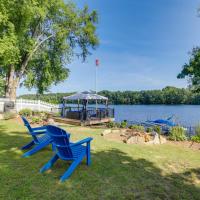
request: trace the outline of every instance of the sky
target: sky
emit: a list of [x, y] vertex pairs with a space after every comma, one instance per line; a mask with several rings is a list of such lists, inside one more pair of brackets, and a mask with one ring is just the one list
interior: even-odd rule
[[[177, 74], [181, 71], [182, 67], [189, 59], [189, 54], [194, 46], [200, 46], [200, 17], [198, 17], [198, 8], [200, 8], [200, 0], [121, 0], [73, 0], [80, 9], [85, 5], [89, 5], [90, 10], [96, 10], [99, 15], [99, 22], [97, 28], [97, 34], [100, 40], [100, 45], [95, 51], [91, 51], [92, 55], [88, 57], [85, 63], [75, 58], [73, 62], [67, 66], [70, 70], [69, 78], [64, 82], [50, 88], [50, 92], [65, 92], [95, 90], [95, 59], [99, 59], [100, 64], [97, 70], [97, 90], [110, 90], [112, 91], [161, 89], [167, 86], [183, 87], [187, 87], [187, 80], [181, 80], [176, 78]], [[35, 92], [35, 90], [28, 91], [25, 87], [17, 90], [18, 95]]]

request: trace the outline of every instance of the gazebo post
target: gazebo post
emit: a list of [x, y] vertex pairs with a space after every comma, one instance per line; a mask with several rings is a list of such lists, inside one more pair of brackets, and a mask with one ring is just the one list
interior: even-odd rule
[[86, 121], [88, 118], [88, 112], [87, 112], [88, 100], [86, 100]]
[[109, 117], [108, 106], [108, 100], [106, 100], [106, 117]]
[[63, 104], [62, 113], [62, 117], [66, 117], [64, 116], [65, 108], [65, 99], [63, 99]]
[[79, 98], [78, 100], [78, 112], [79, 110]]

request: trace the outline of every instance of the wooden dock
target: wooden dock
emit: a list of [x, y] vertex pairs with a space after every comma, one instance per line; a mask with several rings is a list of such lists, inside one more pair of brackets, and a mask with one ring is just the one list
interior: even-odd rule
[[114, 118], [108, 118], [96, 119], [98, 118], [91, 119], [87, 121], [83, 121], [79, 120], [66, 118], [60, 117], [51, 117], [53, 118], [55, 122], [59, 122], [61, 123], [74, 125], [81, 126], [87, 126], [99, 124], [106, 123], [114, 121]]

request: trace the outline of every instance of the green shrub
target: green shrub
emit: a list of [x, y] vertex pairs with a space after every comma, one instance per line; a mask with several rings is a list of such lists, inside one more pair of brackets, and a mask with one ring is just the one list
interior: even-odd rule
[[153, 132], [153, 128], [151, 127], [147, 127], [146, 132], [149, 133]]
[[158, 132], [156, 133], [161, 134], [162, 130], [161, 132], [161, 127], [159, 126], [154, 126], [153, 129], [153, 131]]
[[119, 123], [115, 122], [114, 127], [119, 128], [121, 127], [121, 123]]
[[16, 113], [10, 112], [6, 112], [5, 114], [4, 112], [3, 118], [6, 120], [12, 119], [16, 117]]
[[31, 109], [26, 108], [21, 110], [20, 109], [19, 114], [23, 116], [28, 117], [32, 116], [33, 112]]
[[46, 120], [48, 117], [48, 113], [43, 111], [44, 112], [40, 112], [39, 115], [41, 119]]
[[57, 112], [52, 114], [54, 115], [52, 116], [59, 117], [61, 116], [61, 112]]
[[183, 141], [187, 139], [186, 134], [186, 132], [182, 127], [178, 126], [174, 126], [176, 127], [172, 127], [170, 131], [169, 138], [170, 140], [179, 141]]
[[31, 118], [31, 123], [35, 124], [36, 123], [40, 123], [42, 120], [40, 117], [34, 116], [32, 117]]
[[194, 143], [195, 142], [200, 143], [200, 135], [194, 135], [196, 136], [192, 136], [191, 139]]
[[195, 128], [195, 133], [196, 135], [191, 137], [191, 140], [194, 142], [200, 143], [200, 124], [198, 124]]
[[200, 124], [198, 124], [195, 128], [195, 134], [199, 136], [200, 136]]
[[132, 125], [128, 127], [133, 130], [138, 131], [144, 132], [145, 130], [145, 128], [143, 126], [139, 125]]
[[105, 125], [109, 128], [114, 128], [115, 127], [115, 123], [113, 122], [109, 122]]
[[42, 111], [34, 110], [32, 111], [32, 115], [37, 116], [39, 116], [41, 112]]
[[121, 128], [126, 128], [127, 126], [128, 125], [126, 120], [125, 120], [121, 122], [120, 127]]

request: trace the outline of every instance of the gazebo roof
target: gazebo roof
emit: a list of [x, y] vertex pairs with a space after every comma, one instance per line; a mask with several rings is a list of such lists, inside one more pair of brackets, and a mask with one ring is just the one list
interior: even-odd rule
[[78, 93], [65, 97], [62, 98], [65, 100], [108, 100], [108, 98], [97, 94], [93, 92], [83, 91], [85, 92]]

